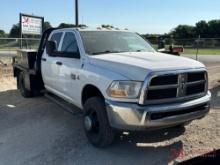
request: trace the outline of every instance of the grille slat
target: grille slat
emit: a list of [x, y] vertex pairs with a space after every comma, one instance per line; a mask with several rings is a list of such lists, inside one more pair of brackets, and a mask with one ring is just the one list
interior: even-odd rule
[[192, 82], [201, 80], [205, 80], [205, 76], [204, 72], [198, 72], [196, 73], [188, 73], [188, 81], [186, 82]]
[[154, 86], [159, 85], [157, 86], [162, 85], [168, 85], [177, 84], [178, 80], [178, 75], [162, 75], [164, 76], [156, 77], [152, 78], [150, 84], [150, 86]]
[[205, 89], [205, 84], [198, 84], [200, 85], [189, 86], [186, 91], [186, 95], [194, 95], [199, 93], [203, 93]]
[[166, 89], [150, 90], [147, 95], [147, 96], [149, 99], [150, 100], [156, 100], [163, 99], [172, 98], [176, 98], [177, 89], [173, 88], [175, 89]]
[[169, 74], [154, 76], [151, 79], [149, 83], [146, 91], [147, 91], [146, 95], [145, 102], [153, 102], [155, 103], [161, 101], [173, 101], [174, 98], [178, 99], [190, 97], [198, 95], [205, 94], [207, 85], [207, 75], [206, 77], [207, 72], [205, 71], [200, 71], [198, 72], [186, 72], [173, 74], [173, 73], [169, 75]]
[[198, 81], [190, 82], [186, 83], [187, 86], [191, 86], [201, 84], [203, 84], [207, 81], [203, 80]]
[[174, 84], [170, 85], [165, 85], [151, 86], [150, 85], [149, 90], [153, 90], [162, 89], [167, 89], [174, 88], [178, 88], [178, 85], [177, 84]]
[[159, 120], [165, 118], [174, 116], [178, 115], [182, 115], [195, 112], [207, 110], [209, 106], [209, 104], [202, 104], [204, 105], [200, 105], [195, 107], [190, 108], [177, 111], [164, 112], [160, 112], [152, 113], [150, 117], [152, 121], [153, 120]]

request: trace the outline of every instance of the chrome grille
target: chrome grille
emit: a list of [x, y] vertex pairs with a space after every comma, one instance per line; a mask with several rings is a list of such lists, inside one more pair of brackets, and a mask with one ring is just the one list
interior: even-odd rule
[[200, 97], [206, 94], [207, 92], [207, 72], [203, 70], [202, 71], [182, 72], [174, 72], [166, 74], [162, 73], [157, 74], [153, 74], [150, 78], [149, 82], [147, 84], [144, 95], [144, 103], [156, 103], [160, 102], [161, 103], [177, 101], [177, 100], [192, 99], [196, 97]]

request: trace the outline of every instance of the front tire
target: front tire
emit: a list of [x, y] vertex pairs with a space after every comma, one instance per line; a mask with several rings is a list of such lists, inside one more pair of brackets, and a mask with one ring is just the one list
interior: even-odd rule
[[115, 134], [113, 129], [110, 127], [107, 115], [106, 108], [104, 101], [104, 100], [98, 97], [94, 97], [87, 100], [84, 106], [84, 127], [86, 135], [90, 143], [94, 146], [100, 148], [106, 147], [110, 145], [113, 142]]
[[28, 98], [32, 97], [32, 91], [27, 90], [25, 86], [25, 76], [23, 72], [20, 72], [18, 78], [18, 89], [19, 89], [22, 96], [26, 98]]

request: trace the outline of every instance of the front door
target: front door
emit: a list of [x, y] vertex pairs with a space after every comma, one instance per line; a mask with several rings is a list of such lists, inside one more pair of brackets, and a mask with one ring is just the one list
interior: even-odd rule
[[80, 55], [78, 46], [74, 31], [69, 30], [71, 31], [66, 31], [64, 35], [63, 40], [61, 47], [61, 51], [63, 55], [63, 58], [61, 54], [58, 60], [61, 64], [59, 75], [59, 80], [60, 84], [62, 84], [61, 88], [61, 92], [65, 95], [66, 98], [70, 100], [76, 104], [79, 103], [80, 81], [81, 66], [82, 64], [80, 59]]

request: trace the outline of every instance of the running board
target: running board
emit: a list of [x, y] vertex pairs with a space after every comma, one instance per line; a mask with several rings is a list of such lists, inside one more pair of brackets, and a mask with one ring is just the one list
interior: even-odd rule
[[47, 92], [44, 94], [45, 96], [46, 97], [53, 102], [54, 102], [66, 111], [70, 113], [75, 116], [79, 115], [83, 115], [82, 109], [81, 111], [79, 108], [68, 102], [67, 102], [61, 98], [51, 93]]

